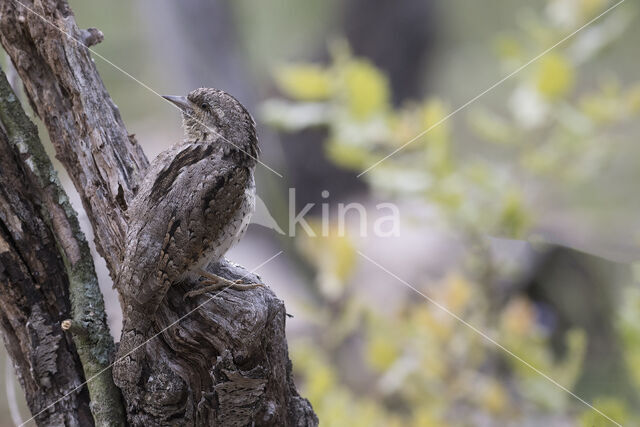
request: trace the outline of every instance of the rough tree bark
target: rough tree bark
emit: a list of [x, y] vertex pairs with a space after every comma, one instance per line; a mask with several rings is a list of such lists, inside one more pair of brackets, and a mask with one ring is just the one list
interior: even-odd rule
[[94, 228], [98, 252], [104, 257], [113, 277], [118, 266], [122, 243], [126, 230], [126, 205], [135, 192], [136, 182], [149, 164], [141, 149], [127, 133], [117, 107], [110, 98], [87, 50], [80, 42], [97, 42], [102, 39], [96, 29], [81, 31], [77, 28], [70, 6], [64, 1], [26, 1], [2, 0], [0, 6], [0, 39], [23, 82], [34, 110], [44, 122], [56, 150], [57, 158], [63, 163], [81, 196], [85, 210]]
[[[31, 413], [37, 414], [64, 396], [84, 381], [83, 369], [71, 338], [60, 329], [60, 322], [69, 317], [71, 311], [67, 276], [63, 260], [59, 253], [55, 236], [48, 220], [43, 217], [41, 202], [30, 185], [29, 172], [20, 159], [20, 153], [12, 147], [5, 132], [0, 130], [0, 332], [26, 397]], [[93, 424], [89, 406], [89, 396], [85, 388], [79, 393], [71, 395], [58, 404], [55, 411], [46, 411], [35, 419], [39, 425], [89, 425]]]
[[[226, 290], [215, 296], [207, 294], [185, 301], [184, 295], [193, 285], [184, 283], [171, 288], [156, 315], [153, 335], [178, 322], [146, 345], [141, 386], [136, 390], [124, 390], [127, 401], [131, 424], [138, 426], [158, 425], [283, 426], [315, 426], [318, 421], [308, 401], [298, 395], [292, 380], [285, 335], [285, 305], [267, 288], [245, 291]], [[211, 272], [231, 280], [241, 279], [261, 283], [259, 278], [240, 267], [224, 261], [207, 269]]]
[[[125, 401], [129, 423], [140, 425], [315, 425], [318, 421], [309, 403], [298, 395], [293, 383], [284, 330], [286, 316], [283, 303], [267, 288], [246, 292], [225, 291], [218, 295], [201, 295], [198, 301], [183, 301], [183, 294], [189, 289], [189, 283], [172, 286], [155, 316], [156, 333], [169, 328], [139, 349], [146, 368], [136, 390], [127, 390]], [[22, 80], [32, 105], [46, 126], [59, 158], [71, 177], [81, 197], [94, 231], [98, 250], [105, 260], [113, 277], [118, 270], [127, 222], [127, 207], [149, 162], [133, 138], [128, 135], [117, 108], [109, 96], [97, 72], [86, 45], [99, 42], [101, 37], [97, 30], [79, 30], [67, 2], [62, 0], [0, 0], [0, 41], [8, 53]], [[238, 278], [246, 274], [241, 268], [225, 261], [211, 270], [230, 278]], [[176, 324], [171, 324], [211, 297], [212, 300]], [[65, 407], [62, 403], [55, 406], [58, 411]]]
[[[22, 174], [23, 180], [16, 187], [6, 174], [2, 189], [12, 199], [18, 197], [16, 191], [21, 186], [28, 188], [32, 199], [37, 204], [41, 218], [55, 238], [58, 252], [50, 254], [63, 260], [64, 274], [61, 278], [68, 291], [71, 305], [71, 319], [62, 319], [72, 327], [73, 340], [86, 378], [95, 377], [87, 387], [93, 404], [91, 410], [98, 425], [108, 420], [116, 420], [121, 423], [125, 420], [120, 394], [107, 371], [114, 352], [114, 346], [106, 321], [103, 298], [100, 291], [91, 253], [75, 213], [39, 138], [36, 126], [26, 115], [3, 73], [0, 69], [0, 119], [8, 144], [4, 146], [7, 162], [14, 158], [18, 162], [13, 166], [21, 168], [11, 175], [17, 179]], [[36, 275], [46, 281], [48, 277], [60, 275], [58, 270], [40, 272]], [[34, 241], [41, 237], [36, 234], [30, 234], [27, 238]], [[25, 239], [25, 235], [14, 235], [13, 240]], [[69, 311], [61, 310], [59, 316]], [[13, 209], [9, 205], [1, 209]], [[59, 320], [54, 328], [61, 326]], [[14, 257], [18, 248], [13, 248]]]

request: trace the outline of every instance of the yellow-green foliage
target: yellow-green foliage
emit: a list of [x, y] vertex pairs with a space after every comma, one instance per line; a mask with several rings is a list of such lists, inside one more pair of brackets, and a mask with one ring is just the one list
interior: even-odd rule
[[[437, 426], [466, 425], [459, 412], [463, 409], [468, 416], [481, 413], [498, 423], [528, 419], [533, 413], [527, 407], [550, 412], [563, 411], [573, 402], [569, 396], [514, 358], [503, 355], [491, 344], [437, 306], [421, 300], [401, 307], [397, 313], [383, 315], [378, 311], [354, 302], [343, 305], [340, 309], [325, 307], [319, 309], [320, 315], [332, 319], [336, 327], [322, 327], [313, 342], [307, 338], [292, 342], [292, 357], [295, 374], [302, 378], [304, 392], [325, 424], [333, 426], [368, 425], [394, 425]], [[456, 273], [421, 289], [440, 304], [489, 334], [498, 336], [507, 347], [518, 349], [518, 355], [567, 386], [571, 386], [578, 376], [584, 351], [584, 336], [577, 330], [568, 335], [568, 354], [562, 362], [554, 361], [542, 330], [536, 321], [534, 307], [524, 299], [510, 302], [495, 327], [491, 323], [490, 308], [478, 286]], [[332, 358], [356, 336], [362, 340], [358, 350], [351, 354], [349, 364], [362, 366], [368, 386], [352, 389], [344, 377], [351, 377], [350, 372], [342, 371]], [[514, 373], [503, 378], [491, 367], [499, 359], [504, 361]], [[517, 405], [520, 399], [526, 399], [528, 404], [524, 409]], [[344, 290], [343, 298], [348, 298], [348, 290]]]
[[574, 68], [570, 61], [564, 56], [556, 52], [550, 52], [541, 58], [538, 67], [536, 74], [536, 86], [539, 93], [544, 96], [550, 99], [559, 99], [565, 97], [570, 91], [574, 82]]
[[[266, 101], [262, 116], [274, 126], [290, 131], [319, 125], [327, 129], [326, 154], [335, 164], [360, 172], [395, 149], [403, 149], [364, 175], [375, 193], [389, 198], [421, 200], [436, 208], [454, 228], [465, 233], [469, 244], [477, 244], [477, 236], [486, 233], [517, 238], [526, 236], [535, 224], [536, 191], [523, 191], [524, 184], [538, 189], [550, 181], [576, 186], [604, 169], [619, 137], [613, 128], [638, 119], [640, 108], [640, 84], [624, 85], [611, 75], [601, 77], [595, 90], [584, 91], [579, 68], [619, 35], [627, 22], [615, 11], [590, 27], [601, 34], [604, 42], [589, 51], [586, 33], [579, 33], [506, 82], [508, 108], [492, 110], [478, 103], [450, 118], [458, 107], [438, 95], [394, 109], [391, 105], [388, 79], [368, 61], [353, 57], [344, 43], [333, 44], [331, 64], [290, 64], [279, 69], [275, 79], [285, 98]], [[348, 237], [336, 237], [334, 227], [328, 238], [299, 237], [296, 247], [315, 270], [320, 300], [310, 308], [317, 323], [313, 338], [291, 342], [294, 371], [324, 426], [427, 426], [518, 425], [523, 421], [556, 419], [558, 425], [608, 426], [606, 419], [584, 406], [519, 360], [519, 356], [562, 385], [571, 388], [581, 373], [586, 343], [584, 331], [572, 330], [566, 336], [567, 355], [559, 360], [552, 355], [548, 333], [538, 319], [538, 309], [524, 296], [496, 306], [495, 297], [483, 281], [485, 272], [495, 270], [489, 255], [476, 261], [475, 268], [453, 272], [438, 282], [415, 283], [421, 291], [452, 312], [448, 313], [419, 297], [399, 302], [394, 310], [376, 310], [364, 303], [350, 282], [358, 258]], [[499, 36], [495, 48], [506, 75], [596, 15], [610, 3], [604, 0], [549, 0], [547, 11], [560, 6], [571, 8], [564, 22], [553, 23], [545, 16], [530, 14], [518, 34]], [[618, 324], [630, 371], [640, 389], [640, 291], [627, 297]], [[595, 405], [620, 423], [638, 421], [622, 401], [604, 396]], [[458, 316], [515, 352], [514, 356], [504, 353], [451, 315]], [[499, 161], [482, 158], [478, 146], [503, 153]]]
[[[437, 96], [396, 109], [390, 106], [389, 82], [370, 62], [352, 56], [344, 42], [331, 45], [332, 61], [330, 65], [296, 64], [282, 67], [276, 75], [278, 86], [289, 99], [273, 99], [264, 104], [263, 115], [267, 121], [286, 130], [322, 125], [329, 130], [326, 155], [338, 165], [361, 172], [395, 149], [404, 148], [362, 176], [385, 196], [412, 197], [421, 196], [442, 210], [443, 216], [457, 228], [467, 227], [507, 237], [525, 237], [535, 222], [530, 213], [540, 187], [550, 180], [564, 183], [565, 187], [581, 184], [604, 170], [620, 136], [612, 127], [636, 120], [640, 112], [640, 84], [624, 86], [611, 74], [604, 75], [597, 90], [577, 92], [580, 79], [580, 65], [588, 61], [610, 42], [621, 36], [628, 19], [614, 12], [590, 26], [591, 32], [580, 33], [548, 52], [503, 85], [511, 88], [507, 109], [492, 112], [478, 102], [459, 112], [456, 106]], [[501, 35], [496, 42], [496, 51], [507, 75], [565, 36], [571, 27], [592, 18], [605, 2], [600, 0], [552, 0], [547, 9], [562, 7], [564, 22], [550, 24], [548, 16], [537, 18], [532, 14], [522, 25], [522, 33]], [[508, 161], [497, 161], [477, 155], [477, 149], [469, 144], [501, 146]], [[459, 127], [465, 123], [476, 139], [469, 142], [459, 141], [459, 134], [467, 135], [464, 130], [454, 130], [454, 123]], [[590, 39], [596, 30], [602, 36], [599, 44]], [[526, 194], [521, 190], [525, 185], [531, 189]]]
[[[631, 424], [630, 415], [624, 403], [618, 400], [609, 398], [610, 399], [605, 398], [595, 401], [593, 406], [617, 422], [622, 425], [637, 425], [637, 419]], [[587, 411], [580, 416], [579, 420], [582, 427], [607, 427], [612, 425], [610, 421], [601, 416], [597, 411], [591, 410], [592, 411]]]
[[317, 100], [325, 100], [331, 96], [331, 85], [332, 87], [331, 77], [325, 69], [319, 66], [310, 64], [285, 66], [280, 69], [276, 75], [280, 89], [288, 96], [296, 99], [308, 101]]
[[309, 225], [316, 236], [326, 236], [322, 238], [308, 236], [304, 234], [296, 241], [298, 250], [318, 272], [317, 284], [320, 291], [328, 298], [339, 298], [343, 293], [345, 284], [349, 278], [354, 266], [356, 254], [353, 246], [349, 239], [339, 234], [337, 228], [334, 223], [326, 225], [326, 234], [322, 230], [323, 225], [317, 221], [309, 220]]
[[640, 389], [640, 288], [636, 285], [640, 278], [640, 269], [636, 268], [636, 283], [629, 288], [624, 290], [618, 313], [618, 329], [625, 347], [624, 355], [633, 380], [637, 388]]

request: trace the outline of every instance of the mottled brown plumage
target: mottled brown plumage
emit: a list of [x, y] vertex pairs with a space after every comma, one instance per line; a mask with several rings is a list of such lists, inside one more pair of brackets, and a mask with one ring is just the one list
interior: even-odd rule
[[[116, 283], [126, 297], [123, 301], [124, 310], [129, 313], [128, 323], [124, 325], [119, 356], [127, 355], [147, 333], [152, 323], [153, 316], [169, 287], [181, 281], [195, 282], [204, 275], [206, 284], [218, 283], [223, 286], [232, 286], [242, 289], [256, 286], [234, 284], [201, 271], [210, 263], [218, 261], [243, 235], [253, 211], [255, 194], [254, 173], [258, 152], [257, 140], [254, 121], [244, 107], [233, 97], [220, 90], [203, 88], [192, 91], [187, 97], [165, 97], [182, 109], [185, 139], [160, 154], [152, 163], [128, 211], [129, 221], [125, 252]], [[134, 363], [128, 368], [139, 369]], [[135, 362], [135, 356], [129, 356], [130, 361]], [[202, 292], [194, 288], [194, 295]]]

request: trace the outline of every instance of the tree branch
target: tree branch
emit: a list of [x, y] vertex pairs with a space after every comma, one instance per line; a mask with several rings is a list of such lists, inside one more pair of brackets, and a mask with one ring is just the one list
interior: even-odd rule
[[[149, 163], [134, 137], [128, 135], [118, 109], [108, 94], [87, 48], [82, 42], [90, 34], [97, 34], [95, 30], [83, 32], [77, 28], [73, 14], [66, 1], [47, 0], [39, 1], [20, 0], [27, 8], [11, 0], [1, 0], [0, 5], [0, 41], [11, 58], [37, 114], [44, 122], [59, 159], [67, 170], [81, 196], [83, 204], [94, 230], [97, 250], [105, 259], [112, 276], [116, 274], [126, 229], [126, 209], [135, 192], [138, 179], [145, 171]], [[91, 42], [100, 41], [96, 35]]]
[[110, 372], [106, 372], [114, 353], [114, 344], [107, 325], [103, 298], [100, 291], [91, 253], [74, 211], [51, 163], [39, 139], [36, 126], [27, 117], [10, 86], [4, 73], [0, 69], [0, 119], [14, 153], [20, 153], [20, 160], [32, 193], [41, 204], [40, 214], [51, 230], [56, 241], [64, 265], [67, 278], [74, 324], [83, 329], [84, 334], [73, 334], [73, 340], [83, 368], [85, 378], [97, 377], [87, 385], [92, 402], [91, 409], [97, 425], [123, 425], [126, 421], [120, 393], [113, 382]]
[[58, 249], [55, 237], [46, 219], [41, 216], [44, 209], [37, 195], [33, 193], [29, 180], [28, 168], [20, 161], [21, 154], [12, 147], [4, 131], [0, 131], [0, 331], [33, 415], [45, 411], [36, 417], [37, 425], [92, 425], [93, 421], [89, 408], [89, 396], [87, 392], [73, 393], [48, 411], [44, 410], [59, 400], [84, 381], [83, 370], [71, 338], [66, 336], [60, 328], [60, 321], [70, 316], [70, 309], [67, 273]]

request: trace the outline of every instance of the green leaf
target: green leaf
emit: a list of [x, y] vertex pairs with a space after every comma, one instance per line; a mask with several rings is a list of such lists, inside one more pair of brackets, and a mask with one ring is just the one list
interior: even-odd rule
[[319, 66], [311, 64], [304, 64], [300, 65], [290, 65], [281, 67], [276, 73], [276, 82], [280, 90], [288, 96], [296, 100], [311, 101], [326, 100], [331, 96], [332, 90], [332, 80], [329, 71]]
[[550, 52], [541, 58], [539, 64], [536, 77], [536, 86], [542, 95], [550, 99], [556, 99], [561, 98], [567, 94], [573, 86], [574, 80], [574, 70], [573, 66], [565, 57], [558, 53]]
[[[629, 417], [628, 411], [623, 401], [612, 398], [602, 398], [594, 400], [594, 406], [600, 411], [620, 424], [624, 425], [628, 425]], [[580, 425], [584, 427], [606, 427], [612, 425], [610, 421], [594, 410], [587, 411], [580, 418]]]
[[365, 147], [345, 144], [333, 140], [328, 142], [326, 149], [328, 158], [337, 165], [345, 168], [356, 169], [361, 168], [369, 162], [371, 158], [370, 151], [369, 149]]
[[367, 61], [363, 60], [353, 60], [348, 63], [344, 71], [344, 78], [346, 98], [349, 112], [353, 117], [360, 120], [368, 118], [374, 114], [384, 112], [389, 108], [389, 84], [387, 78], [377, 69]]
[[510, 191], [505, 198], [500, 216], [500, 227], [510, 238], [521, 238], [528, 229], [531, 221], [523, 202], [520, 194], [514, 191]]

